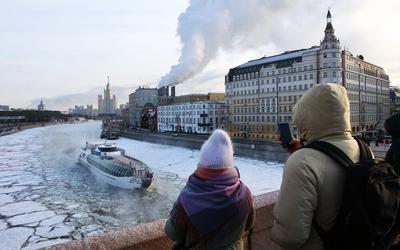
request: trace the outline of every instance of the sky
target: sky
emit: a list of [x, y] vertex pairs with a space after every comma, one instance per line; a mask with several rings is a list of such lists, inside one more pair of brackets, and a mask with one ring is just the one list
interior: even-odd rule
[[[58, 109], [66, 109], [74, 104], [94, 104], [97, 96], [106, 83], [109, 74], [112, 87], [126, 90], [117, 98], [121, 104], [129, 99], [126, 93], [133, 92], [139, 86], [147, 86], [156, 87], [161, 78], [168, 73], [172, 65], [177, 64], [181, 54], [182, 41], [177, 32], [179, 16], [192, 4], [200, 0], [150, 0], [146, 1], [118, 0], [111, 1], [101, 0], [0, 0], [0, 103], [16, 108], [34, 107], [41, 98]], [[231, 68], [253, 59], [280, 53], [289, 50], [304, 48], [319, 44], [326, 24], [326, 12], [330, 7], [333, 18], [333, 26], [342, 46], [348, 48], [354, 55], [363, 54], [366, 61], [383, 67], [390, 78], [392, 85], [400, 85], [400, 56], [397, 12], [400, 8], [400, 0], [338, 0], [334, 1], [306, 0], [247, 0], [267, 7], [265, 14], [258, 12], [252, 19], [242, 21], [254, 23], [254, 32], [234, 35], [232, 44], [220, 48], [203, 70], [190, 79], [177, 86], [177, 94], [216, 92], [224, 92], [224, 76]], [[235, 1], [239, 2], [244, 0], [201, 0], [205, 1]], [[85, 99], [89, 95], [93, 95], [92, 99]]]

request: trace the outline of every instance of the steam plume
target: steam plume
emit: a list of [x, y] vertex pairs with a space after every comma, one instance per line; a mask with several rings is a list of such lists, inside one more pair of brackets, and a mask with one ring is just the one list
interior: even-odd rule
[[160, 79], [159, 86], [172, 86], [183, 82], [191, 78], [204, 69], [207, 65], [217, 54], [220, 49], [228, 50], [234, 46], [255, 45], [265, 41], [264, 37], [268, 16], [272, 13], [279, 10], [287, 0], [190, 0], [189, 6], [183, 14], [179, 15], [177, 33], [182, 44], [182, 49], [178, 64], [172, 66], [169, 72]]

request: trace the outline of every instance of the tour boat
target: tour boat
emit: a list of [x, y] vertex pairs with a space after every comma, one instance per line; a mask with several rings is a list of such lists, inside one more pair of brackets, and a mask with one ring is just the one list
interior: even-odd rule
[[82, 148], [81, 152], [79, 155], [79, 163], [89, 168], [96, 177], [109, 184], [116, 187], [126, 189], [145, 188], [149, 187], [152, 181], [153, 175], [149, 167], [142, 162], [134, 158], [125, 155], [125, 151], [121, 148], [117, 148], [115, 144], [106, 142], [104, 143], [92, 144], [87, 142], [85, 148]]

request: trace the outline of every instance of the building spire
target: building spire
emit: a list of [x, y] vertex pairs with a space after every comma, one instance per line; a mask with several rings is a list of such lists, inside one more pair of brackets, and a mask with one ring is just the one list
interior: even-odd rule
[[332, 41], [336, 40], [335, 33], [332, 23], [332, 16], [329, 7], [326, 18], [327, 22], [325, 30], [325, 34], [324, 41]]
[[109, 76], [107, 76], [107, 82], [106, 89], [109, 90], [110, 90], [110, 83]]
[[327, 22], [331, 22], [332, 20], [331, 21], [332, 17], [330, 12], [330, 8], [328, 8], [327, 18]]

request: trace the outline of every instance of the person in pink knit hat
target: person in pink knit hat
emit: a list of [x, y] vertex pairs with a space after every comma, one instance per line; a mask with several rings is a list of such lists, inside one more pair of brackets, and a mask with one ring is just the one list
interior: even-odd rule
[[251, 228], [254, 222], [254, 207], [251, 193], [247, 186], [242, 183], [239, 178], [239, 174], [233, 163], [233, 149], [231, 140], [228, 134], [222, 130], [215, 130], [205, 143], [201, 147], [199, 163], [196, 170], [189, 178], [186, 185], [181, 192], [164, 227], [165, 233], [173, 240], [178, 242], [173, 249], [243, 249], [242, 234]]

